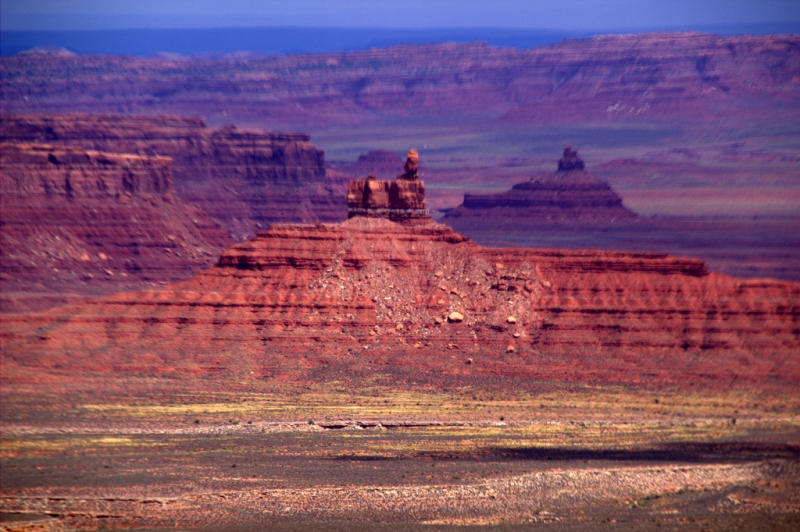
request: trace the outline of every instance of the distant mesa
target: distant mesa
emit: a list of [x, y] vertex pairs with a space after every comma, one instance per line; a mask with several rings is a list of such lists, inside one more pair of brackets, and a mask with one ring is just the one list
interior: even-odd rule
[[563, 172], [567, 172], [577, 170], [584, 170], [585, 166], [584, 162], [578, 156], [577, 151], [572, 150], [571, 146], [566, 146], [563, 151], [563, 155], [558, 164], [558, 171]]
[[232, 125], [211, 129], [202, 119], [171, 116], [130, 116], [95, 114], [69, 114], [65, 115], [0, 115], [0, 141], [14, 143], [44, 143], [61, 146], [73, 146], [105, 152], [171, 157], [175, 196], [197, 205], [211, 216], [237, 240], [243, 240], [273, 222], [302, 222], [339, 221], [345, 218], [343, 196], [332, 192], [327, 186], [324, 152], [313, 145], [307, 135], [293, 133], [241, 130]]
[[18, 55], [25, 57], [26, 56], [42, 56], [65, 57], [77, 57], [77, 54], [63, 47], [51, 46], [40, 46], [19, 52]]
[[430, 215], [426, 204], [424, 182], [418, 177], [419, 161], [418, 152], [412, 148], [408, 153], [403, 173], [397, 176], [394, 181], [384, 181], [370, 174], [367, 178], [350, 181], [347, 194], [348, 218], [352, 218], [360, 216], [374, 218], [387, 218], [395, 222], [424, 221], [430, 220]]
[[535, 176], [526, 182], [516, 184], [509, 191], [493, 194], [465, 194], [463, 204], [448, 212], [444, 219], [447, 223], [456, 222], [459, 230], [468, 231], [468, 223], [480, 221], [485, 224], [487, 220], [499, 221], [535, 222], [546, 224], [605, 224], [637, 221], [638, 215], [625, 207], [620, 196], [613, 190], [608, 182], [589, 175], [585, 170], [585, 164], [568, 145], [558, 163], [558, 171]]
[[172, 158], [88, 150], [78, 146], [37, 143], [0, 143], [0, 209], [2, 213], [0, 257], [0, 312], [7, 313], [42, 309], [116, 291], [141, 289], [154, 283], [180, 281], [213, 264], [218, 254], [231, 244], [230, 236], [202, 210], [176, 197], [173, 185]]

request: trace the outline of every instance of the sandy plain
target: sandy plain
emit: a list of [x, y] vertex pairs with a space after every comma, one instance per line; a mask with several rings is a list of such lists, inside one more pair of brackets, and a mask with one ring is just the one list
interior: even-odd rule
[[694, 390], [567, 386], [542, 383], [523, 392], [497, 387], [456, 386], [444, 391], [411, 386], [404, 390], [375, 386], [269, 384], [230, 391], [204, 391], [185, 383], [143, 378], [103, 392], [67, 387], [50, 396], [19, 389], [3, 397], [1, 530], [99, 529], [274, 530], [526, 530], [534, 526], [548, 530], [789, 530], [800, 524], [800, 402], [792, 391]]

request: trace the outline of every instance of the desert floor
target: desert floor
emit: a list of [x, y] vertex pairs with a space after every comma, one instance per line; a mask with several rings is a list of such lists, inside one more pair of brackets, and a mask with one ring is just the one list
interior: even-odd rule
[[543, 383], [538, 392], [462, 387], [444, 391], [345, 386], [338, 383], [306, 386], [266, 385], [261, 389], [210, 392], [194, 384], [144, 379], [119, 386], [63, 387], [50, 396], [22, 387], [3, 391], [0, 510], [0, 530], [55, 530], [108, 528], [214, 530], [472, 530], [529, 530], [533, 524], [544, 530], [796, 530], [800, 522], [800, 396], [792, 392], [646, 390], [604, 387], [563, 387]]

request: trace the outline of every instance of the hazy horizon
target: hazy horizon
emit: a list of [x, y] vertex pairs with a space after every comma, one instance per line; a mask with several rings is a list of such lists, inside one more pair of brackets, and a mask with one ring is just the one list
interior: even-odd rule
[[262, 27], [375, 28], [506, 28], [588, 32], [620, 28], [642, 30], [722, 24], [780, 23], [800, 21], [800, 3], [795, 0], [652, 0], [645, 2], [634, 0], [496, 0], [490, 3], [480, 0], [386, 0], [379, 2], [367, 0], [296, 0], [289, 2], [274, 0], [229, 0], [223, 3], [212, 0], [129, 0], [125, 2], [111, 2], [103, 0], [4, 0], [0, 5], [0, 31], [69, 31], [139, 29]]
[[579, 38], [608, 33], [638, 33], [660, 31], [694, 31], [723, 34], [800, 33], [800, 2], [793, 0], [707, 0], [700, 3], [690, 0], [498, 0], [490, 3], [479, 0], [389, 0], [378, 2], [363, 0], [295, 0], [291, 2], [272, 0], [229, 0], [223, 3], [210, 0], [132, 0], [124, 2], [97, 0], [6, 0], [0, 3], [0, 54], [8, 56], [37, 47], [63, 48], [79, 54], [109, 54], [146, 55], [169, 53], [186, 55], [245, 52], [284, 54], [348, 51], [407, 44], [484, 41], [492, 45], [525, 48], [555, 43], [567, 38]]

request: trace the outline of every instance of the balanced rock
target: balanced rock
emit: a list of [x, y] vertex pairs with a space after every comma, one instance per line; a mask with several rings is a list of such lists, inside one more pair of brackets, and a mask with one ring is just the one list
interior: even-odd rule
[[403, 177], [407, 179], [418, 179], [418, 173], [419, 164], [418, 152], [414, 149], [409, 149], [407, 156], [407, 160], [404, 166], [405, 175], [401, 176], [397, 177]]
[[426, 207], [424, 183], [418, 177], [418, 154], [414, 149], [408, 151], [408, 157], [404, 168], [406, 173], [401, 174], [393, 181], [383, 181], [372, 175], [364, 179], [354, 180], [349, 183], [347, 192], [348, 218], [359, 216], [378, 218], [387, 218], [393, 221], [400, 222], [415, 220], [429, 221], [430, 216]]
[[465, 194], [463, 203], [446, 214], [444, 220], [456, 229], [469, 235], [472, 229], [509, 224], [516, 226], [527, 223], [546, 224], [589, 225], [593, 226], [635, 222], [639, 216], [625, 207], [621, 198], [612, 188], [608, 182], [595, 177], [584, 171], [570, 171], [584, 169], [584, 163], [577, 158], [577, 153], [568, 146], [564, 151], [564, 156], [559, 162], [559, 171], [534, 175], [529, 181], [516, 184], [508, 191], [491, 194]]
[[585, 164], [578, 156], [576, 150], [572, 150], [570, 146], [566, 146], [563, 151], [563, 155], [558, 164], [558, 171], [562, 172], [578, 170], [584, 170]]

